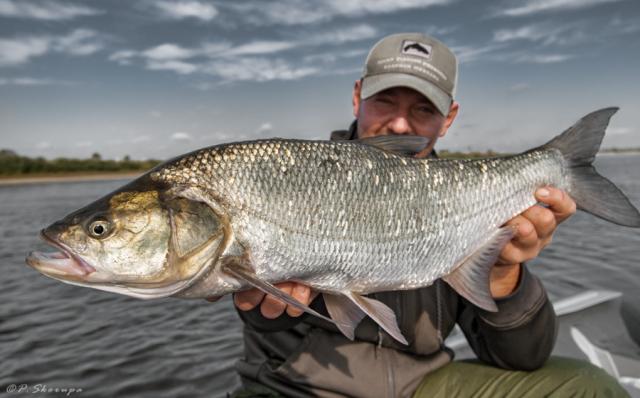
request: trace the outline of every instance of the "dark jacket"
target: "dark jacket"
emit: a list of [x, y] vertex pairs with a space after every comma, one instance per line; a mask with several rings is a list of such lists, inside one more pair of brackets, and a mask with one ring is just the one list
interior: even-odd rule
[[[244, 322], [245, 357], [238, 362], [237, 369], [245, 385], [260, 384], [292, 397], [318, 396], [323, 397], [410, 397], [424, 375], [445, 365], [453, 359], [453, 352], [444, 345], [444, 339], [458, 322], [476, 354], [482, 361], [502, 368], [530, 370], [541, 366], [549, 356], [554, 344], [557, 326], [555, 314], [540, 281], [523, 266], [518, 287], [510, 296], [497, 300], [498, 312], [490, 313], [476, 307], [465, 300], [440, 279], [432, 285], [415, 290], [377, 293], [370, 295], [388, 305], [396, 314], [400, 329], [409, 342], [408, 346], [401, 345], [379, 328], [368, 316], [357, 327], [354, 341], [350, 341], [340, 333], [334, 325], [308, 314], [293, 318], [285, 314], [274, 320], [265, 319], [260, 313], [259, 307], [251, 311], [239, 313]], [[355, 122], [349, 130], [331, 133], [333, 139], [355, 139]], [[318, 296], [311, 306], [315, 309], [326, 314], [322, 297]]]

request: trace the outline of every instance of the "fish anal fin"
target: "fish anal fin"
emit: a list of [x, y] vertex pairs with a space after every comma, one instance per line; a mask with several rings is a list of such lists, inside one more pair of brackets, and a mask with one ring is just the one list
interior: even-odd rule
[[353, 340], [355, 336], [355, 330], [358, 325], [365, 316], [366, 314], [348, 297], [343, 295], [324, 293], [323, 295], [324, 303], [331, 318], [335, 321], [338, 328], [345, 336], [351, 340]]
[[459, 294], [475, 305], [488, 311], [495, 312], [498, 310], [490, 291], [490, 279], [491, 269], [497, 260], [501, 251], [504, 247], [513, 237], [515, 233], [514, 227], [503, 227], [496, 231], [492, 237], [479, 248], [469, 256], [462, 260], [461, 264], [451, 273], [441, 278], [446, 282]]
[[259, 278], [251, 268], [246, 263], [246, 261], [238, 257], [229, 257], [224, 259], [222, 268], [225, 273], [238, 279], [242, 280], [265, 293], [273, 296], [279, 300], [300, 310], [309, 313], [329, 322], [336, 323], [335, 321], [321, 314], [302, 303], [290, 295], [282, 291], [272, 284]]
[[409, 345], [406, 339], [402, 334], [399, 328], [395, 314], [387, 305], [377, 300], [356, 294], [352, 292], [347, 292], [345, 295], [357, 306], [370, 317], [384, 330], [391, 336], [402, 344]]

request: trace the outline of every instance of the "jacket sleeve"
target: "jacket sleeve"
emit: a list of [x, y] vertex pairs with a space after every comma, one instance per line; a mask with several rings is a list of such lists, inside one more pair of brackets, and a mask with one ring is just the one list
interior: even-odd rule
[[464, 300], [458, 318], [458, 322], [472, 348], [480, 360], [501, 368], [519, 370], [533, 370], [542, 366], [551, 354], [557, 334], [557, 319], [551, 303], [540, 280], [528, 271], [527, 267], [523, 264], [519, 284], [515, 292], [506, 297], [496, 300], [498, 311], [494, 313], [483, 310]]

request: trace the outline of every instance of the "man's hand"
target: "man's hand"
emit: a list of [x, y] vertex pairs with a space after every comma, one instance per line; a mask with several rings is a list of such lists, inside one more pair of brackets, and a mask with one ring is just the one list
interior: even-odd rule
[[498, 298], [509, 295], [516, 289], [520, 275], [520, 264], [536, 257], [552, 241], [552, 237], [558, 225], [576, 212], [576, 203], [566, 193], [559, 189], [551, 187], [537, 189], [535, 196], [537, 200], [548, 206], [534, 205], [505, 224], [511, 226], [517, 226], [516, 235], [504, 248], [491, 272], [490, 285], [492, 296]]
[[[278, 299], [259, 290], [254, 288], [249, 290], [238, 292], [234, 294], [234, 303], [241, 311], [248, 311], [260, 305], [261, 314], [266, 318], [270, 319], [274, 319], [280, 316], [286, 311], [289, 316], [297, 317], [303, 314], [303, 311], [279, 301]], [[312, 291], [309, 286], [294, 282], [285, 282], [274, 285], [284, 292], [292, 296], [300, 302], [308, 306], [319, 293]]]

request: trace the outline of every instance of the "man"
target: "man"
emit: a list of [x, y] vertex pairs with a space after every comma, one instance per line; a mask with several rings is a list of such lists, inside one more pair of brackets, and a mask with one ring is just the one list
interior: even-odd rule
[[[507, 224], [517, 226], [517, 234], [503, 250], [491, 272], [490, 289], [499, 311], [491, 314], [463, 299], [440, 279], [431, 286], [411, 291], [385, 292], [372, 295], [395, 311], [401, 331], [410, 343], [405, 346], [392, 339], [370, 319], [363, 320], [356, 330], [355, 342], [348, 340], [332, 324], [307, 314], [255, 289], [235, 294], [234, 301], [245, 324], [245, 358], [237, 364], [248, 395], [277, 393], [286, 396], [319, 396], [398, 397], [427, 392], [429, 396], [469, 395], [483, 391], [490, 396], [511, 392], [516, 397], [539, 387], [541, 396], [554, 391], [561, 394], [581, 392], [580, 387], [593, 393], [593, 380], [610, 380], [591, 367], [582, 367], [583, 378], [571, 372], [574, 363], [565, 361], [529, 374], [512, 370], [534, 370], [544, 365], [553, 347], [556, 330], [556, 318], [543, 286], [523, 263], [535, 258], [550, 241], [557, 226], [577, 210], [574, 201], [562, 191], [549, 187], [536, 191], [536, 197], [543, 205], [533, 206]], [[454, 99], [458, 64], [454, 55], [445, 45], [434, 39], [420, 34], [395, 34], [380, 40], [369, 53], [362, 78], [356, 82], [353, 91], [353, 112], [356, 119], [349, 130], [332, 133], [332, 139], [352, 139], [394, 134], [419, 135], [430, 139], [429, 146], [419, 153], [419, 157], [434, 156], [433, 148], [438, 139], [445, 135], [457, 116], [459, 105]], [[487, 365], [451, 361], [454, 354], [442, 343], [457, 321], [478, 357]], [[278, 287], [318, 311], [326, 313], [322, 297], [303, 284], [284, 282]], [[569, 373], [556, 371], [554, 367], [569, 369]]]

